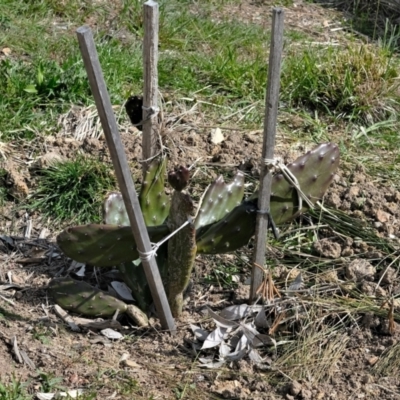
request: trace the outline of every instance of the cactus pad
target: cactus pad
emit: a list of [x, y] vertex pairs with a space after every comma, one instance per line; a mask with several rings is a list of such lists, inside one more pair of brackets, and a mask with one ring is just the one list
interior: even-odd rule
[[161, 161], [158, 159], [153, 160], [147, 169], [141, 186], [141, 190], [139, 195], [139, 199], [146, 226], [154, 226], [161, 225], [167, 217], [169, 213], [170, 203], [170, 199], [165, 193], [164, 189], [166, 169], [167, 159], [163, 158]]
[[215, 223], [221, 219], [237, 206], [241, 203], [244, 193], [244, 174], [239, 170], [230, 184], [225, 183], [223, 177], [219, 176], [207, 189], [201, 201], [195, 221], [195, 228], [199, 229], [207, 225]]
[[257, 204], [257, 200], [252, 201], [245, 201], [231, 211], [215, 224], [214, 224], [197, 238], [197, 249], [198, 253], [205, 253], [212, 254], [223, 253], [233, 251], [247, 244], [250, 239], [253, 235], [255, 231]]
[[125, 205], [121, 193], [117, 192], [110, 192], [107, 196], [104, 202], [103, 207], [103, 219], [105, 224], [113, 225], [126, 226], [130, 226], [129, 218], [127, 214]]
[[[330, 143], [326, 143], [318, 146], [304, 155], [298, 158], [293, 162], [287, 165], [288, 168], [297, 179], [300, 187], [303, 192], [314, 205], [320, 199], [321, 199], [332, 181], [335, 172], [339, 164], [340, 156], [338, 147], [334, 144]], [[273, 177], [271, 191], [271, 214], [274, 220], [277, 225], [284, 223], [295, 217], [309, 208], [306, 202], [302, 201], [303, 205], [301, 210], [299, 210], [299, 201], [297, 192], [280, 172]]]
[[[121, 263], [128, 262], [140, 258], [134, 240], [131, 227], [120, 227], [113, 225], [90, 224], [88, 225], [70, 227], [66, 229], [58, 235], [57, 242], [64, 254], [76, 261], [90, 264], [99, 267], [115, 266]], [[148, 231], [151, 241], [156, 242], [160, 240], [168, 234], [169, 230], [166, 224], [154, 227], [149, 227]]]
[[96, 288], [85, 282], [73, 280], [71, 277], [65, 277], [67, 278], [55, 279], [50, 282], [48, 290], [55, 302], [63, 308], [85, 316], [96, 317], [105, 317], [112, 316], [117, 310], [122, 313], [126, 312], [127, 305], [122, 301]]

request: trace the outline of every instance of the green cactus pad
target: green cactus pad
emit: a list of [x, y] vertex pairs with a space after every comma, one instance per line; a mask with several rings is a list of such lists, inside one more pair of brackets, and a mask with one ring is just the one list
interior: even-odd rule
[[157, 226], [163, 224], [169, 213], [170, 203], [170, 199], [165, 193], [164, 189], [165, 185], [165, 179], [167, 159], [165, 158], [153, 160], [147, 169], [141, 186], [141, 190], [139, 195], [139, 199], [146, 226]]
[[117, 310], [121, 313], [124, 313], [127, 309], [127, 304], [120, 300], [96, 288], [85, 282], [77, 281], [69, 277], [64, 278], [55, 279], [50, 282], [48, 289], [48, 291], [51, 296], [58, 305], [67, 310], [90, 317], [108, 317], [113, 315]]
[[201, 201], [194, 225], [197, 230], [207, 225], [218, 222], [220, 220], [242, 202], [244, 191], [244, 176], [242, 172], [238, 171], [231, 183], [225, 183], [223, 177], [219, 176], [207, 189]]
[[218, 222], [212, 225], [199, 236], [197, 238], [197, 249], [198, 253], [205, 253], [212, 254], [223, 253], [233, 251], [247, 244], [250, 239], [254, 234], [256, 221], [257, 201], [245, 201], [235, 208]]
[[130, 226], [129, 218], [127, 214], [125, 205], [121, 193], [117, 192], [110, 192], [107, 196], [104, 202], [103, 207], [103, 219], [105, 224], [123, 226]]
[[[325, 143], [318, 146], [304, 155], [298, 158], [292, 163], [288, 164], [288, 168], [297, 179], [300, 187], [303, 192], [314, 205], [320, 199], [321, 199], [332, 181], [335, 172], [339, 164], [340, 158], [339, 148], [334, 143]], [[302, 202], [302, 209], [299, 211], [299, 200], [297, 192], [280, 172], [273, 177], [271, 192], [271, 214], [274, 220], [277, 225], [284, 223], [294, 218], [301, 213], [306, 211], [309, 207], [305, 201]]]
[[[90, 224], [88, 225], [70, 227], [66, 229], [58, 235], [57, 242], [64, 254], [76, 261], [90, 264], [99, 267], [105, 267], [112, 266], [138, 259], [139, 255], [134, 240], [131, 227], [120, 227], [113, 225]], [[149, 237], [152, 242], [157, 242], [168, 234], [169, 230], [166, 224], [148, 228]]]

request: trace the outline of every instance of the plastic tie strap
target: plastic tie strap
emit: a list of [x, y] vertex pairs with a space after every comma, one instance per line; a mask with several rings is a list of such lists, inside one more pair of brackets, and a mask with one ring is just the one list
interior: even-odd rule
[[193, 223], [192, 218], [189, 217], [188, 220], [175, 230], [160, 241], [156, 243], [151, 243], [152, 250], [148, 252], [143, 252], [138, 249], [139, 256], [142, 262], [145, 261], [145, 262], [149, 262], [151, 258], [156, 256], [157, 255], [157, 251], [159, 247], [187, 225]]
[[[298, 197], [298, 204], [299, 210], [301, 210], [303, 205], [304, 200], [310, 208], [314, 208], [314, 205], [303, 192], [296, 177], [294, 175], [288, 168], [285, 164], [284, 164], [278, 159], [270, 159], [266, 158], [262, 160], [266, 167], [270, 169], [274, 167], [279, 169], [282, 173], [288, 182], [296, 189]], [[260, 210], [259, 212], [263, 213], [265, 212]], [[265, 211], [266, 213], [270, 211]]]

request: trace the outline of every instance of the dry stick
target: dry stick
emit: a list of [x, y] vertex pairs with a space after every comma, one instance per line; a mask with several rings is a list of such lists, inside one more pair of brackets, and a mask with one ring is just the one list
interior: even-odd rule
[[[147, 253], [152, 250], [151, 244], [140, 207], [139, 201], [134, 186], [130, 169], [128, 165], [127, 160], [109, 97], [93, 39], [92, 33], [89, 27], [84, 26], [77, 29], [77, 34], [81, 52], [91, 88], [113, 163], [119, 185], [123, 198], [132, 229], [133, 234], [138, 250], [142, 253]], [[169, 329], [172, 333], [176, 329], [157, 265], [154, 256], [148, 260], [142, 260], [146, 277], [150, 287], [152, 296], [162, 325], [164, 329]]]
[[[158, 139], [159, 141], [158, 122], [158, 72], [157, 68], [158, 58], [158, 39], [159, 9], [158, 4], [152, 0], [148, 0], [144, 5], [144, 29], [143, 52], [144, 82], [143, 107], [143, 112], [142, 117], [143, 123], [142, 142], [143, 160], [148, 160], [156, 156], [159, 150]], [[143, 165], [144, 170], [148, 169], [146, 161]]]
[[[266, 101], [264, 125], [264, 136], [262, 152], [262, 159], [273, 159], [274, 155], [277, 117], [279, 98], [281, 59], [283, 44], [283, 23], [284, 13], [281, 8], [274, 8], [272, 18], [272, 33], [270, 49], [267, 92]], [[262, 165], [260, 180], [260, 185], [258, 203], [258, 208], [261, 212], [257, 215], [257, 220], [255, 236], [255, 245], [253, 262], [258, 264], [264, 266], [268, 224], [268, 215], [265, 211], [269, 212], [270, 206], [270, 195], [272, 179], [272, 173], [267, 165]], [[253, 265], [252, 274], [250, 300], [255, 300], [257, 296], [257, 291], [263, 281], [264, 277], [263, 271], [255, 265]]]

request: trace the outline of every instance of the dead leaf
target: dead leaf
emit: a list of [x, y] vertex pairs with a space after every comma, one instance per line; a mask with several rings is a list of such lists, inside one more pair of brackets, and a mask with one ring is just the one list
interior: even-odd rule
[[201, 350], [212, 348], [219, 345], [222, 342], [227, 331], [227, 329], [223, 327], [217, 326], [217, 328], [208, 335], [202, 346]]
[[7, 56], [9, 56], [11, 53], [11, 49], [7, 47], [6, 47], [2, 49], [2, 53]]

